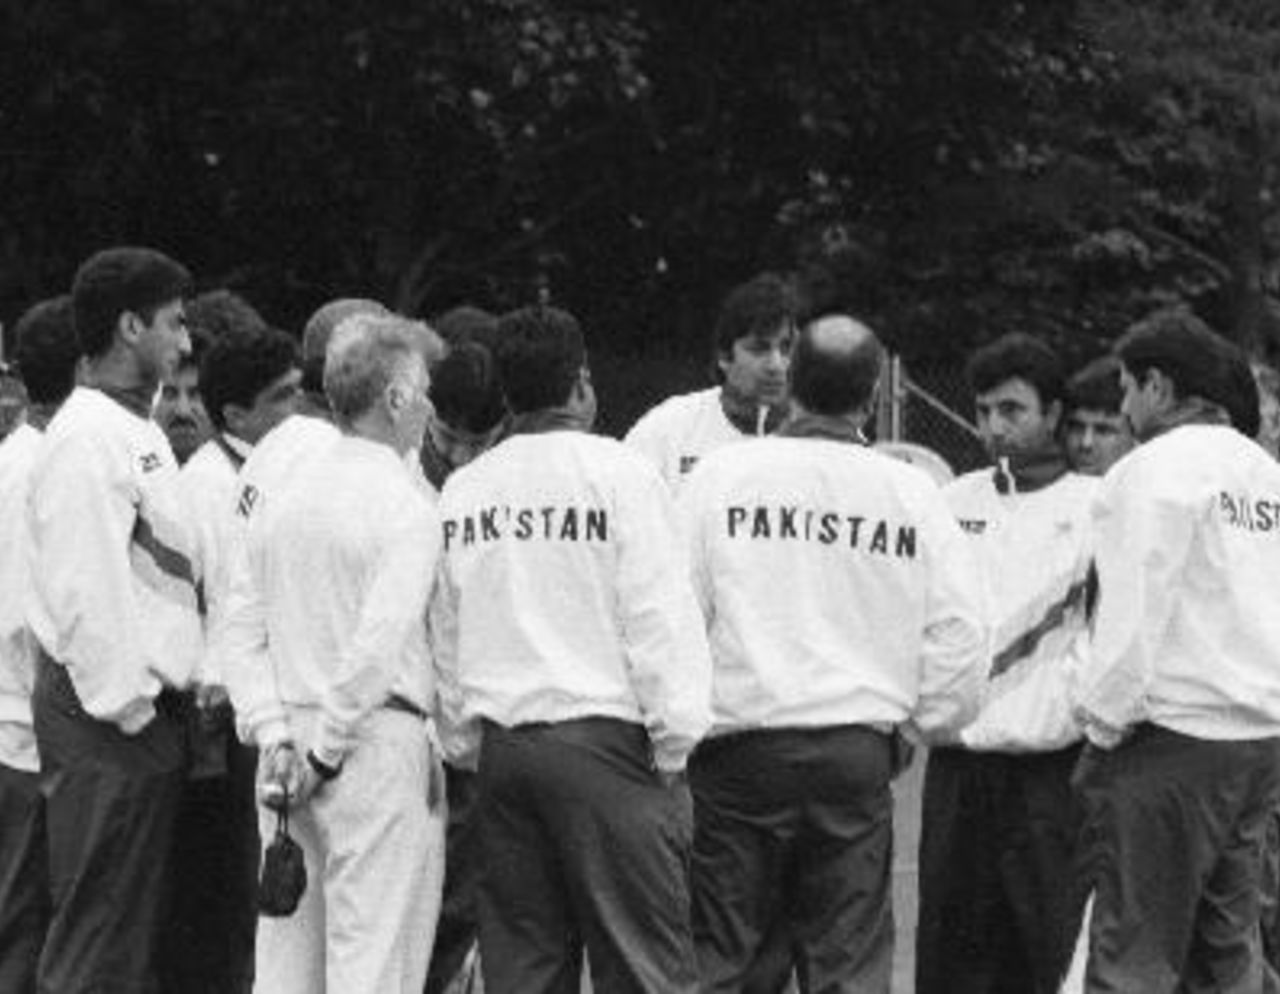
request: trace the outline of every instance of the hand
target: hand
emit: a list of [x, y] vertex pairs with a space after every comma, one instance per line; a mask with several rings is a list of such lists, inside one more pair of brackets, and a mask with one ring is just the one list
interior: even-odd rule
[[202, 711], [213, 710], [229, 703], [229, 696], [225, 687], [216, 683], [198, 685], [195, 694], [196, 705]]
[[260, 801], [264, 806], [277, 810], [287, 801], [290, 808], [295, 808], [308, 801], [321, 784], [320, 778], [300, 752], [290, 743], [286, 742], [265, 748], [259, 758], [258, 789]]

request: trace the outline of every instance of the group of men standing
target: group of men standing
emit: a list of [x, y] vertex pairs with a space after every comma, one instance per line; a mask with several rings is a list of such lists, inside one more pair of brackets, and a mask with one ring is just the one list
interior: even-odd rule
[[[1190, 316], [1163, 314], [1131, 329], [1110, 359], [1067, 381], [1052, 350], [1022, 335], [983, 348], [970, 365], [980, 431], [996, 464], [945, 487], [867, 444], [884, 351], [874, 332], [847, 312], [803, 309], [786, 279], [764, 274], [728, 294], [715, 327], [716, 388], [665, 401], [618, 441], [591, 434], [597, 408], [582, 329], [569, 313], [541, 304], [500, 316], [455, 313], [435, 331], [366, 300], [333, 301], [310, 320], [301, 343], [232, 307], [199, 363], [204, 428], [180, 461], [154, 416], [157, 392], [168, 381], [171, 423], [194, 406], [174, 381], [190, 345], [187, 270], [158, 251], [123, 247], [95, 254], [77, 271], [69, 297], [36, 308], [19, 324], [15, 355], [33, 405], [29, 423], [0, 445], [0, 622], [0, 990], [68, 993], [212, 990], [298, 994], [442, 990], [477, 930], [486, 991], [577, 992], [585, 957], [597, 992], [744, 991], [888, 991], [892, 959], [892, 780], [927, 743], [917, 991], [1056, 994], [1089, 907], [1088, 991], [1262, 990], [1258, 905], [1265, 833], [1280, 792], [1280, 631], [1262, 599], [1280, 577], [1280, 468], [1256, 443], [1258, 399], [1245, 358]], [[310, 879], [293, 914], [253, 921], [257, 854], [286, 812]]]

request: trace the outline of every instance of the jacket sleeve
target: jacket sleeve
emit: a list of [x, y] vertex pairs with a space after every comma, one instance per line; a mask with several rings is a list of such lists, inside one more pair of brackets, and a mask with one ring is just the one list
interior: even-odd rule
[[955, 741], [961, 729], [976, 717], [990, 659], [990, 640], [985, 624], [983, 579], [970, 543], [939, 495], [928, 512], [928, 573], [918, 701], [910, 721], [925, 742], [940, 743]]
[[261, 507], [246, 508], [244, 513], [237, 512], [227, 551], [228, 586], [224, 611], [220, 611], [209, 633], [207, 653], [211, 669], [218, 671], [223, 679], [236, 716], [238, 733], [242, 741], [263, 749], [291, 738], [287, 717], [278, 692], [275, 673], [268, 653], [263, 570], [255, 532], [260, 525]]
[[1103, 747], [1113, 746], [1128, 728], [1143, 719], [1153, 669], [1153, 654], [1172, 618], [1179, 575], [1189, 552], [1195, 517], [1182, 492], [1166, 487], [1151, 466], [1138, 466], [1142, 472], [1134, 472], [1132, 463], [1126, 472], [1108, 477], [1094, 510], [1098, 601], [1091, 655], [1081, 668], [1075, 712], [1090, 740]]
[[65, 439], [48, 457], [32, 491], [31, 508], [34, 544], [32, 565], [40, 592], [41, 608], [50, 623], [55, 644], [44, 647], [56, 660], [65, 663], [84, 709], [95, 718], [115, 724], [129, 735], [142, 730], [155, 715], [153, 701], [160, 688], [159, 679], [138, 669], [142, 640], [138, 625], [145, 623], [136, 604], [129, 549], [137, 517], [137, 498], [126, 453], [113, 450], [94, 438]]
[[375, 555], [370, 583], [364, 591], [355, 630], [341, 658], [338, 670], [322, 695], [320, 718], [312, 748], [318, 758], [328, 766], [340, 766], [353, 741], [354, 732], [361, 721], [388, 698], [395, 673], [392, 662], [400, 659], [411, 639], [426, 641], [427, 605], [441, 544], [441, 529], [436, 514], [423, 498], [416, 497], [411, 507], [400, 508], [391, 517]]
[[464, 718], [464, 701], [458, 667], [459, 653], [458, 596], [450, 574], [447, 556], [442, 554], [439, 559], [429, 606], [429, 625], [436, 679], [438, 729], [443, 751], [450, 763], [461, 768], [474, 769], [477, 762], [481, 735], [478, 723]]
[[691, 586], [687, 564], [680, 545], [671, 497], [656, 473], [642, 466], [617, 495], [617, 592], [623, 642], [633, 684], [653, 744], [656, 764], [664, 771], [683, 770], [689, 753], [710, 727], [711, 665], [704, 624]]

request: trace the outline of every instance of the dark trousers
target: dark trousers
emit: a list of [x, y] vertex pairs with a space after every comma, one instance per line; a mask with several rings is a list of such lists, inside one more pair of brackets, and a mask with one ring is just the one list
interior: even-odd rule
[[892, 828], [890, 736], [855, 725], [821, 729], [755, 731], [705, 741], [696, 752], [689, 772], [695, 800], [694, 928], [704, 992], [738, 992], [758, 965], [757, 956], [780, 922], [787, 922], [800, 989], [807, 992], [888, 992], [892, 965], [893, 925], [891, 898]]
[[479, 766], [476, 820], [481, 834], [483, 859], [479, 939], [487, 994], [578, 994], [584, 943], [595, 991], [613, 994], [694, 994], [697, 981], [689, 915], [688, 873], [693, 809], [685, 786], [665, 786], [653, 769], [648, 734], [642, 726], [609, 719], [593, 718], [509, 729], [486, 724]]
[[260, 855], [255, 779], [256, 751], [236, 741], [229, 710], [201, 716], [193, 708], [187, 720], [189, 754], [211, 744], [224, 756], [216, 774], [184, 781], [173, 837], [169, 908], [160, 937], [157, 964], [161, 990], [168, 994], [251, 994], [257, 919], [256, 887]]
[[181, 719], [161, 694], [156, 718], [136, 736], [126, 736], [116, 726], [93, 719], [83, 709], [65, 668], [43, 657], [38, 665], [32, 703], [35, 730], [42, 760], [41, 791], [45, 795], [52, 915], [37, 973], [40, 994], [151, 994], [156, 990], [154, 956], [157, 931], [165, 913], [165, 889], [173, 829], [183, 782], [184, 747]]
[[1264, 989], [1259, 897], [1268, 818], [1280, 795], [1280, 739], [1230, 742], [1198, 740], [1152, 725], [1143, 725], [1115, 751], [1088, 750], [1076, 780], [1087, 811], [1086, 870], [1095, 891], [1086, 984], [1088, 992], [1256, 994]]
[[917, 939], [917, 994], [1055, 994], [1068, 968], [1081, 923], [1086, 893], [1078, 864], [1082, 812], [1070, 781], [1081, 748], [1077, 747], [1041, 754], [978, 753], [960, 749], [936, 749], [930, 752], [924, 783], [919, 871], [920, 906]]
[[474, 818], [476, 787], [474, 774], [445, 765], [449, 809], [445, 848], [445, 873], [443, 899], [424, 994], [442, 994], [458, 974], [478, 937], [477, 896], [481, 866], [480, 844]]
[[49, 917], [48, 879], [45, 840], [44, 802], [39, 790], [39, 775], [0, 765], [0, 990], [6, 994], [32, 994], [36, 989], [36, 969]]

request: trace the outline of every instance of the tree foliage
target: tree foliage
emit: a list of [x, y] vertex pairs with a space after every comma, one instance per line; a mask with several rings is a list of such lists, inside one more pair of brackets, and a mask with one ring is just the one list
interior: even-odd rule
[[65, 285], [78, 259], [106, 242], [144, 241], [171, 249], [210, 282], [234, 285], [289, 327], [328, 296], [372, 292], [413, 313], [432, 313], [464, 298], [499, 308], [547, 292], [580, 312], [617, 351], [699, 352], [714, 304], [727, 286], [764, 267], [802, 269], [814, 287], [877, 319], [893, 345], [918, 361], [951, 362], [976, 342], [1017, 327], [1050, 337], [1076, 359], [1100, 350], [1130, 320], [1160, 303], [1185, 302], [1254, 347], [1270, 342], [1272, 296], [1280, 291], [1273, 174], [1280, 109], [1280, 9], [1243, 0], [814, 0], [707, 3], [649, 0], [603, 5], [583, 0], [201, 0], [14, 0], [0, 8], [0, 179], [8, 196], [0, 218], [0, 309], [6, 314]]

